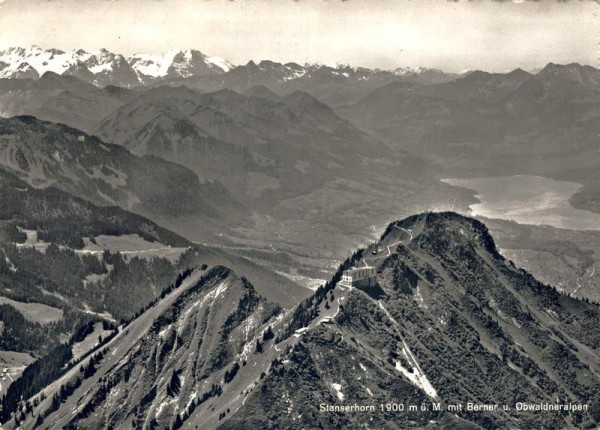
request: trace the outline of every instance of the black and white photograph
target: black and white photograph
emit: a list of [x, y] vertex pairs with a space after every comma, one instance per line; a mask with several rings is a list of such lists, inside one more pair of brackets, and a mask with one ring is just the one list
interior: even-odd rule
[[600, 2], [595, 0], [0, 0], [0, 430], [339, 430], [527, 430], [600, 429]]

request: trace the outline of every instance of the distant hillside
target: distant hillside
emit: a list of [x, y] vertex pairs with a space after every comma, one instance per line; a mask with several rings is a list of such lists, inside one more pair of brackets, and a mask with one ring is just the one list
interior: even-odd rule
[[534, 75], [519, 69], [506, 74], [477, 71], [452, 81], [431, 85], [404, 83], [391, 83], [377, 89], [357, 102], [337, 109], [339, 114], [392, 147], [438, 163], [440, 175], [478, 176], [505, 176], [515, 174], [533, 174], [581, 183], [585, 187], [570, 200], [577, 208], [600, 212], [600, 178], [597, 167], [599, 159], [598, 149], [600, 93], [600, 70], [589, 66], [549, 64]]
[[366, 168], [368, 162], [388, 158], [391, 154], [384, 146], [375, 142], [347, 121], [338, 117], [331, 108], [305, 92], [295, 92], [275, 101], [257, 96], [248, 96], [229, 90], [205, 94], [182, 87], [159, 87], [147, 91], [118, 109], [100, 123], [97, 133], [106, 141], [120, 144], [137, 154], [149, 154], [184, 165], [202, 177], [217, 180], [227, 186], [229, 192], [248, 205], [258, 199], [270, 199], [277, 202], [280, 198], [307, 192], [338, 176], [347, 176], [352, 168]]
[[116, 206], [99, 207], [87, 201], [52, 187], [44, 189], [34, 188], [15, 175], [0, 168], [0, 189], [4, 204], [0, 208], [0, 217], [3, 221], [3, 237], [7, 238], [13, 235], [19, 237], [24, 235], [15, 232], [14, 227], [39, 231], [38, 237], [42, 240], [78, 249], [82, 248], [84, 244], [82, 238], [103, 235], [117, 235], [136, 234], [151, 242], [155, 241], [175, 247], [186, 247], [192, 244], [189, 241], [157, 225], [144, 217], [126, 211]]
[[388, 149], [374, 141], [366, 134], [338, 116], [330, 107], [304, 91], [296, 91], [279, 98], [268, 89], [244, 95], [226, 88], [207, 94], [184, 87], [163, 86], [133, 90], [111, 87], [101, 89], [73, 77], [47, 73], [40, 79], [0, 79], [0, 114], [5, 116], [20, 115], [33, 115], [41, 119], [64, 123], [90, 134], [98, 135], [104, 142], [120, 144], [136, 155], [151, 155], [185, 166], [203, 179], [218, 181], [226, 185], [230, 193], [250, 204], [258, 198], [279, 198], [306, 192], [335, 177], [348, 174], [354, 168], [383, 159], [391, 161], [393, 156]]
[[[94, 362], [91, 377], [75, 369], [43, 391], [48, 398], [33, 408], [33, 415], [21, 414], [25, 428], [31, 428], [36, 420], [40, 428], [122, 427], [213, 428], [358, 428], [362, 426], [409, 428], [592, 428], [600, 423], [599, 384], [599, 310], [597, 306], [564, 296], [515, 267], [499, 255], [484, 224], [452, 213], [427, 213], [391, 224], [380, 241], [347, 260], [330, 283], [289, 313], [282, 314], [257, 295], [250, 283], [224, 268], [216, 268], [201, 279], [196, 275], [125, 328]], [[517, 410], [523, 404], [564, 404], [587, 405], [585, 410], [566, 412]], [[360, 268], [367, 277], [352, 284], [340, 283], [342, 274], [359, 274], [351, 268]], [[467, 410], [467, 403], [509, 405], [486, 411]], [[345, 405], [373, 406], [375, 410], [360, 413], [335, 409]]]
[[[0, 119], [0, 165], [7, 169], [37, 188], [52, 186], [63, 190], [101, 206], [118, 206], [156, 220], [169, 219], [174, 221], [178, 218], [194, 218], [197, 230], [210, 233], [209, 223], [213, 220], [226, 218], [235, 219], [241, 208], [218, 182], [201, 182], [195, 174], [184, 167], [151, 156], [143, 157], [135, 156], [121, 146], [104, 143], [97, 138], [72, 128], [39, 120], [32, 117], [16, 117], [8, 119]], [[204, 230], [198, 227], [205, 223]]]
[[213, 91], [225, 88], [244, 92], [258, 85], [264, 86], [280, 94], [287, 94], [297, 91], [306, 92], [335, 107], [354, 102], [365, 96], [375, 89], [392, 82], [405, 82], [418, 83], [426, 85], [450, 81], [458, 76], [435, 69], [421, 68], [398, 68], [394, 70], [384, 70], [344, 65], [331, 66], [319, 64], [313, 64], [281, 63], [265, 60], [258, 63], [253, 61], [233, 68], [225, 74], [216, 76], [200, 75], [166, 81], [170, 85], [182, 85], [204, 91]]
[[28, 78], [20, 79], [0, 79], [0, 115], [7, 117], [22, 115], [30, 115], [44, 120], [63, 123], [89, 133], [94, 130], [97, 123], [127, 101], [137, 96], [134, 90], [113, 86], [101, 88], [72, 76], [61, 75], [51, 72], [47, 72], [39, 79]]
[[[116, 207], [98, 207], [84, 200], [53, 188], [35, 189], [12, 174], [0, 169], [0, 191], [3, 203], [0, 208], [0, 295], [21, 303], [45, 304], [63, 312], [63, 316], [57, 324], [40, 326], [18, 315], [0, 317], [5, 330], [0, 348], [37, 354], [56, 344], [60, 336], [69, 336], [88, 320], [129, 318], [142, 307], [158, 296], [187, 266], [197, 264], [189, 241], [159, 226], [147, 219]], [[163, 257], [158, 253], [152, 258], [143, 258], [143, 253], [127, 255], [118, 253], [119, 249], [108, 249], [92, 252], [87, 248], [100, 237], [121, 237], [127, 235], [140, 238], [137, 242], [149, 244], [146, 249], [155, 248], [169, 250], [181, 259], [177, 262]], [[30, 335], [19, 334], [19, 327], [31, 331]]]

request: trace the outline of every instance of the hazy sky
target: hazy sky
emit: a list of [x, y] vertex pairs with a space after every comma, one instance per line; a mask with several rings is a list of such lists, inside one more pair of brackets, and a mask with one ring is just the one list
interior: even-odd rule
[[550, 61], [560, 63], [577, 62], [599, 66], [600, 28], [600, 5], [594, 1], [557, 2], [553, 0], [500, 2], [495, 1], [393, 0], [353, 0], [342, 2], [338, 0], [235, 0], [0, 0], [0, 47], [39, 45], [44, 48], [56, 47], [62, 49], [82, 48], [90, 50], [104, 48], [125, 54], [140, 52], [162, 53], [174, 48], [196, 48], [210, 55], [221, 56], [237, 64], [264, 59], [279, 61], [342, 63], [372, 67], [426, 66], [455, 71], [471, 68], [499, 71], [520, 67], [530, 69], [544, 65]]

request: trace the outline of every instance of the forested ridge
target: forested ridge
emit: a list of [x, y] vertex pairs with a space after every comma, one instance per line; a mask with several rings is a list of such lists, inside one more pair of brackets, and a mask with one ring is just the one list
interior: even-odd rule
[[[129, 320], [181, 282], [182, 273], [189, 273], [188, 268], [201, 266], [196, 252], [188, 241], [144, 218], [115, 207], [99, 207], [57, 189], [35, 189], [11, 173], [0, 169], [0, 193], [2, 200], [0, 207], [0, 296], [10, 300], [0, 305], [0, 350], [28, 353], [36, 359], [10, 387], [2, 401], [5, 415], [13, 410], [20, 397], [27, 398], [62, 374], [73, 357], [71, 350], [73, 344], [82, 340], [96, 322], [102, 321], [111, 327], [120, 322]], [[137, 235], [144, 240], [187, 249], [176, 261], [157, 256], [142, 258], [108, 250], [95, 254], [78, 252], [85, 244], [84, 238], [92, 241], [99, 235], [112, 236]], [[47, 322], [33, 320], [16, 307], [15, 302], [27, 306], [49, 305], [60, 318]], [[29, 244], [27, 232], [36, 233], [37, 242]]]

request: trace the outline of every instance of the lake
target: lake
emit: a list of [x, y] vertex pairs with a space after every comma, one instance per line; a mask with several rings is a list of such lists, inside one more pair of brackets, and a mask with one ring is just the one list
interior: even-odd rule
[[479, 203], [470, 205], [471, 215], [497, 219], [510, 220], [522, 224], [547, 225], [559, 228], [575, 230], [600, 230], [600, 214], [574, 208], [569, 204], [569, 199], [582, 188], [582, 184], [557, 180], [544, 177], [529, 175], [514, 175], [506, 177], [478, 178], [460, 179], [449, 178], [440, 180], [450, 185], [468, 189], [473, 191]]

